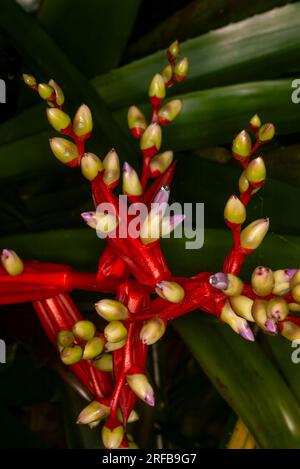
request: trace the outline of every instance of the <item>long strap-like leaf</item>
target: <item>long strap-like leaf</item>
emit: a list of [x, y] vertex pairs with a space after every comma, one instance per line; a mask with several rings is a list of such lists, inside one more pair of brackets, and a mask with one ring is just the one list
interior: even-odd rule
[[300, 407], [290, 390], [275, 368], [257, 343], [248, 343], [236, 335], [224, 325], [215, 321], [201, 318], [202, 312], [197, 315], [191, 315], [181, 318], [174, 323], [176, 329], [191, 351], [202, 368], [219, 392], [245, 423], [260, 448], [300, 448]]
[[[299, 70], [300, 65], [296, 59], [300, 50], [300, 1], [248, 19], [205, 34], [182, 44], [182, 54], [188, 56], [190, 63], [189, 79], [180, 85], [181, 92], [203, 89], [235, 83], [268, 79]], [[98, 92], [109, 107], [115, 109], [143, 101], [150, 77], [165, 66], [165, 53], [161, 51], [94, 79], [94, 84]], [[173, 91], [179, 93], [177, 87]]]
[[127, 144], [126, 137], [122, 135], [112, 116], [99, 96], [91, 85], [68, 59], [59, 47], [58, 48], [52, 40], [39, 25], [36, 20], [25, 13], [13, 2], [9, 0], [2, 0], [0, 3], [0, 26], [8, 35], [12, 40], [21, 54], [31, 62], [33, 66], [45, 80], [52, 78], [59, 82], [66, 91], [67, 97], [70, 97], [78, 103], [85, 102], [91, 107], [94, 119], [96, 137], [104, 149], [114, 146], [119, 151], [125, 155], [129, 152]]

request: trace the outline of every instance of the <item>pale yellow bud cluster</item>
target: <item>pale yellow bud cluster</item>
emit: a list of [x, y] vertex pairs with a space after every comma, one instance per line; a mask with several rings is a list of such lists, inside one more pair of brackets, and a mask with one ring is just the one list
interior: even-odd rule
[[92, 321], [82, 320], [76, 322], [71, 330], [61, 330], [57, 336], [57, 345], [60, 352], [61, 359], [65, 365], [72, 365], [78, 363], [81, 359], [88, 360], [92, 360], [103, 352], [105, 342], [104, 338], [96, 335], [96, 329]]

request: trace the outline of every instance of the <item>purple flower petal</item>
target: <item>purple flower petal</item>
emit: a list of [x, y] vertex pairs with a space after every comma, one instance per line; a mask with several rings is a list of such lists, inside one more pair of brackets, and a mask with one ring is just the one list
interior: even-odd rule
[[228, 288], [229, 282], [228, 275], [222, 272], [219, 272], [209, 277], [209, 284], [215, 288], [222, 290], [226, 290]]
[[255, 341], [255, 338], [253, 333], [250, 327], [248, 325], [243, 328], [240, 328], [239, 330], [239, 334], [245, 339], [249, 341]]

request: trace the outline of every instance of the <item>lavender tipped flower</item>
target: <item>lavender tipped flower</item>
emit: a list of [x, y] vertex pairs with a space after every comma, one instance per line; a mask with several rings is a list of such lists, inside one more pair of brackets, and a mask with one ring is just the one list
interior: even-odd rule
[[229, 282], [228, 275], [222, 272], [219, 272], [209, 277], [209, 284], [215, 288], [222, 290], [226, 290], [228, 288], [229, 284]]

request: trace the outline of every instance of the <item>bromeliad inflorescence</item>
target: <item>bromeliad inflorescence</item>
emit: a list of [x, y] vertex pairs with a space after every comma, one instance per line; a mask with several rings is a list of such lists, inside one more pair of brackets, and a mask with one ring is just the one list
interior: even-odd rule
[[[80, 106], [73, 120], [63, 111], [64, 93], [54, 80], [38, 84], [34, 76], [23, 74], [24, 82], [47, 102], [48, 123], [63, 136], [50, 139], [50, 146], [55, 156], [63, 163], [72, 168], [79, 167], [84, 177], [90, 181], [95, 210], [81, 214], [84, 222], [106, 238], [106, 246], [100, 258], [97, 273], [78, 272], [65, 265], [27, 261], [23, 262], [13, 250], [3, 249], [1, 257], [0, 280], [1, 284], [0, 303], [32, 302], [36, 312], [49, 338], [60, 353], [61, 359], [74, 373], [93, 396], [91, 403], [83, 409], [78, 418], [78, 423], [96, 427], [103, 419], [102, 438], [106, 448], [136, 447], [126, 433], [126, 424], [139, 418], [134, 409], [137, 397], [152, 407], [155, 403], [154, 391], [145, 372], [148, 347], [163, 337], [168, 321], [194, 310], [201, 310], [216, 316], [246, 340], [253, 341], [255, 337], [249, 323], [256, 323], [260, 330], [268, 334], [280, 333], [291, 340], [300, 338], [300, 320], [292, 313], [300, 310], [300, 269], [284, 269], [273, 272], [270, 268], [261, 266], [254, 270], [250, 284], [244, 283], [238, 276], [247, 256], [259, 246], [268, 230], [269, 222], [267, 218], [256, 220], [242, 228], [246, 218], [246, 208], [251, 198], [265, 182], [266, 170], [262, 156], [251, 157], [274, 136], [274, 127], [271, 123], [262, 124], [257, 114], [250, 120], [249, 127], [255, 138], [254, 145], [246, 129], [239, 133], [233, 140], [232, 155], [241, 164], [243, 171], [239, 180], [239, 195], [232, 195], [225, 206], [224, 218], [233, 235], [233, 244], [219, 273], [203, 272], [189, 278], [173, 278], [160, 247], [160, 238], [175, 229], [184, 219], [181, 215], [165, 216], [174, 169], [173, 154], [170, 150], [160, 152], [162, 140], [162, 127], [169, 124], [179, 115], [182, 105], [180, 100], [174, 99], [164, 104], [166, 89], [185, 79], [188, 72], [188, 59], [179, 57], [179, 46], [177, 40], [167, 50], [168, 65], [161, 73], [154, 76], [149, 85], [149, 98], [152, 105], [152, 114], [148, 120], [138, 107], [132, 105], [128, 112], [128, 123], [132, 135], [139, 140], [143, 162], [141, 178], [128, 163], [124, 163], [122, 171], [123, 191], [127, 198], [120, 210], [119, 200], [114, 191], [120, 180], [120, 164], [116, 149], [111, 149], [103, 160], [85, 148], [93, 129], [92, 115], [86, 104]], [[98, 331], [93, 323], [83, 318], [69, 295], [74, 289], [113, 293], [116, 299], [100, 299], [95, 306], [97, 313], [108, 322], [104, 331]], [[137, 203], [144, 204], [149, 211], [138, 228], [138, 237], [132, 235], [127, 226], [133, 215], [131, 209]], [[99, 210], [103, 203], [109, 204], [114, 211]]]

